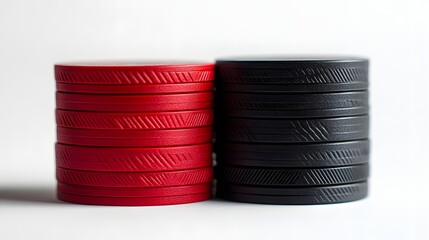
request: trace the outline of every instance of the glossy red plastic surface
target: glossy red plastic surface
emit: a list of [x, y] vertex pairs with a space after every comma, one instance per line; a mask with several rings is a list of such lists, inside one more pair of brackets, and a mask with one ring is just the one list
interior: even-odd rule
[[144, 95], [111, 95], [81, 94], [57, 92], [56, 97], [57, 109], [84, 111], [109, 112], [140, 112], [173, 111], [179, 111], [205, 109], [213, 107], [214, 92], [187, 93], [179, 94], [166, 94]]
[[152, 206], [165, 205], [180, 204], [198, 202], [207, 200], [211, 198], [211, 192], [202, 193], [196, 194], [173, 196], [165, 197], [152, 197], [142, 198], [134, 197], [130, 198], [120, 197], [97, 197], [78, 195], [74, 195], [58, 192], [57, 195], [58, 199], [64, 201], [73, 203], [93, 205], [100, 205], [123, 206]]
[[123, 148], [87, 147], [66, 145], [58, 143], [56, 145], [56, 165], [63, 168], [79, 170], [105, 171], [118, 172], [127, 172], [138, 171], [142, 172], [149, 171], [168, 171], [207, 167], [212, 166], [212, 143], [205, 144], [181, 146], [169, 147], [145, 148]]
[[191, 145], [212, 142], [213, 136], [213, 128], [211, 127], [192, 128], [182, 129], [156, 130], [102, 130], [80, 129], [57, 127], [57, 136], [58, 142], [72, 145], [108, 147], [143, 147], [166, 146], [172, 146]]
[[109, 197], [158, 197], [173, 196], [195, 194], [201, 193], [205, 193], [211, 191], [211, 183], [207, 183], [191, 185], [170, 187], [139, 188], [98, 187], [86, 186], [73, 185], [58, 183], [57, 187], [57, 191], [68, 194], [88, 196]]
[[209, 126], [213, 125], [213, 109], [207, 109], [188, 111], [162, 112], [147, 112], [125, 113], [86, 112], [72, 111], [57, 109], [56, 112], [56, 121], [58, 126], [71, 128], [90, 129], [130, 130], [159, 129], [166, 129], [189, 128]]
[[56, 84], [57, 91], [63, 92], [80, 93], [110, 94], [148, 94], [171, 93], [182, 93], [199, 92], [212, 91], [214, 88], [214, 81], [207, 81], [209, 82], [187, 83], [156, 84], [111, 84], [107, 85], [95, 84], [73, 84], [58, 82]]
[[187, 83], [213, 81], [214, 77], [214, 64], [162, 64], [140, 63], [96, 63], [59, 64], [55, 65], [55, 78], [57, 82], [65, 83], [84, 84], [157, 84], [180, 83]]
[[213, 173], [212, 167], [176, 171], [154, 172], [106, 172], [84, 171], [66, 169], [57, 167], [56, 175], [59, 182], [67, 184], [101, 187], [163, 187], [174, 186], [189, 185], [205, 183], [212, 181]]

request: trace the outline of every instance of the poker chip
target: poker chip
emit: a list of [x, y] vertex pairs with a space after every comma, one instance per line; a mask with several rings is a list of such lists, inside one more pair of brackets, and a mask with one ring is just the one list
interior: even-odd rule
[[368, 138], [369, 132], [369, 118], [366, 114], [362, 116], [330, 118], [312, 119], [275, 119], [235, 118], [231, 117], [220, 123], [217, 132], [218, 139], [226, 139], [231, 142], [266, 143], [302, 143], [331, 142], [361, 140]]
[[341, 203], [360, 200], [365, 198], [368, 194], [368, 188], [366, 183], [360, 187], [354, 188], [354, 191], [343, 190], [346, 188], [339, 188], [333, 191], [324, 191], [320, 194], [312, 195], [295, 195], [291, 194], [281, 195], [250, 194], [222, 191], [218, 191], [217, 196], [228, 200], [249, 203], [269, 204], [294, 205], [324, 204]]
[[56, 158], [58, 199], [69, 202], [84, 204], [130, 206], [163, 205], [196, 202], [211, 198], [211, 183], [213, 176], [212, 148], [214, 117], [214, 64], [184, 63], [138, 63], [122, 62], [117, 63], [100, 62], [96, 63], [55, 64], [56, 94], [56, 115], [57, 131]]
[[245, 185], [270, 186], [310, 186], [333, 185], [342, 184], [365, 181], [369, 175], [369, 164], [360, 164], [362, 165], [344, 166], [340, 167], [318, 168], [262, 168], [230, 166], [220, 166], [217, 170], [218, 181], [221, 183], [229, 183]]
[[58, 109], [82, 111], [105, 112], [146, 112], [169, 111], [179, 111], [205, 109], [213, 107], [213, 92], [186, 93], [182, 94], [169, 94], [147, 95], [107, 95], [81, 94], [57, 92], [56, 97]]
[[96, 84], [74, 84], [59, 82], [56, 83], [57, 91], [63, 92], [78, 93], [84, 93], [107, 94], [152, 94], [179, 93], [202, 92], [212, 91], [214, 87], [214, 81], [206, 81], [208, 82], [188, 83], [162, 84], [110, 84], [106, 85]]
[[277, 144], [231, 143], [231, 142], [220, 145], [217, 151], [217, 158], [226, 164], [230, 165], [260, 167], [318, 167], [341, 166], [362, 164], [369, 162], [370, 143], [368, 140], [360, 140], [356, 141], [335, 142], [308, 144]]
[[125, 147], [89, 147], [68, 145], [56, 143], [56, 165], [62, 168], [78, 170], [100, 171], [113, 172], [148, 172], [163, 171], [180, 170], [209, 167], [212, 165], [212, 143], [207, 143], [203, 144], [182, 146], [133, 148]]
[[212, 142], [213, 136], [213, 131], [212, 127], [189, 128], [183, 129], [153, 130], [104, 130], [82, 129], [57, 127], [57, 138], [59, 143], [84, 146], [105, 147], [146, 147], [169, 146], [191, 145]]
[[292, 204], [296, 205], [315, 204], [337, 203], [353, 201], [365, 198], [368, 193], [368, 182], [360, 182], [358, 183], [318, 187], [285, 188], [277, 187], [260, 187], [237, 185], [230, 184], [226, 185], [218, 186], [219, 191], [217, 192], [217, 196], [230, 200], [251, 203], [274, 204]]
[[100, 187], [163, 187], [187, 185], [206, 183], [210, 182], [212, 179], [213, 172], [211, 167], [173, 171], [151, 172], [103, 172], [85, 171], [65, 169], [57, 167], [56, 175], [58, 182], [74, 185], [78, 185]]
[[163, 112], [122, 113], [100, 112], [91, 112], [71, 111], [58, 109], [56, 112], [56, 121], [58, 126], [70, 128], [93, 129], [131, 130], [158, 129], [170, 129], [204, 127], [213, 125], [213, 109], [205, 109], [189, 111]]
[[72, 84], [106, 84], [129, 85], [133, 84], [137, 85], [166, 84], [209, 82], [214, 80], [214, 64], [182, 63], [169, 63], [129, 62], [97, 62], [89, 63], [81, 63], [55, 64], [55, 76], [56, 82]]
[[258, 118], [259, 117], [264, 118], [268, 117], [273, 118], [310, 118], [333, 117], [365, 115], [368, 111], [368, 94], [365, 90], [360, 92], [323, 93], [311, 94], [262, 94], [240, 93], [226, 93], [220, 96], [222, 102], [220, 111], [223, 111], [226, 116]]
[[349, 195], [354, 194], [360, 192], [366, 192], [369, 184], [365, 181], [361, 182], [347, 184], [335, 185], [311, 187], [307, 186], [303, 187], [295, 187], [291, 188], [279, 187], [267, 187], [244, 185], [230, 184], [226, 184], [219, 187], [220, 184], [218, 182], [218, 188], [220, 188], [225, 192], [238, 193], [254, 195], [281, 196], [318, 196]]
[[58, 199], [67, 202], [83, 204], [92, 205], [99, 205], [122, 206], [150, 206], [169, 205], [190, 203], [203, 201], [207, 200], [211, 198], [211, 192], [183, 195], [168, 196], [158, 197], [107, 197], [91, 196], [77, 195], [69, 194], [61, 192], [57, 192]]
[[260, 92], [279, 93], [289, 92], [294, 93], [317, 92], [340, 92], [364, 90], [368, 89], [368, 67], [369, 63], [367, 59], [352, 57], [301, 57], [274, 57], [221, 59], [217, 60], [216, 65], [217, 88], [222, 91], [237, 92]]
[[58, 183], [57, 187], [58, 191], [67, 194], [88, 196], [101, 197], [157, 197], [176, 196], [194, 194], [205, 193], [211, 191], [211, 183], [206, 183], [191, 185], [168, 187], [139, 188], [119, 187], [103, 187], [83, 186]]

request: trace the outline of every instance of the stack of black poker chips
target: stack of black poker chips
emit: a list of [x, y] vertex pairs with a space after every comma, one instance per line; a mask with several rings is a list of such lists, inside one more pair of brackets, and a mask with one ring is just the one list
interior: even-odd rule
[[261, 59], [241, 59], [219, 60], [216, 65], [216, 117], [217, 137], [215, 146], [216, 156], [217, 196], [234, 201], [275, 204], [317, 204], [347, 202], [366, 198], [368, 190], [369, 154], [368, 60], [359, 58], [265, 58]]

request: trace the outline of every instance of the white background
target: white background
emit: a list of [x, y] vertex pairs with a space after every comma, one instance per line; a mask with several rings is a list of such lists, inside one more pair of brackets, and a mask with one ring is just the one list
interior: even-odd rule
[[[71, 1], [47, 0], [0, 0], [0, 239], [7, 239], [242, 239], [429, 239], [428, 147], [429, 101], [429, 0], [364, 0], [240, 1], [228, 0], [206, 1], [175, 1], [75, 0]], [[315, 206], [275, 206], [235, 203], [215, 200], [200, 203], [174, 206], [133, 208], [85, 206], [61, 203], [55, 200], [54, 155], [55, 130], [54, 115], [54, 91], [53, 64], [58, 61], [104, 59], [191, 59], [212, 61], [217, 57], [256, 54], [348, 54], [365, 56], [371, 58], [371, 105], [372, 169], [370, 197], [365, 200], [346, 204]]]

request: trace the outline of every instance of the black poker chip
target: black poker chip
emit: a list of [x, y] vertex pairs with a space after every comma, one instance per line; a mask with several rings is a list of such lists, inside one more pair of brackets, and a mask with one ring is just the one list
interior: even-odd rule
[[219, 100], [223, 107], [218, 110], [226, 116], [248, 117], [279, 118], [298, 118], [321, 117], [328, 117], [351, 116], [367, 114], [369, 110], [368, 103], [368, 91], [361, 91], [359, 92], [323, 93], [301, 94], [291, 94], [293, 93], [283, 94], [227, 93], [219, 94]]
[[[351, 184], [318, 188], [310, 188], [306, 189], [302, 188], [297, 189], [291, 188], [278, 190], [270, 188], [271, 189], [266, 188], [262, 189], [265, 191], [274, 190], [270, 192], [281, 192], [284, 193], [280, 195], [262, 194], [256, 194], [236, 192], [230, 188], [228, 189], [223, 189], [218, 187], [216, 196], [222, 198], [234, 201], [250, 203], [269, 204], [282, 204], [299, 205], [322, 204], [338, 203], [354, 201], [364, 199], [368, 194], [368, 185], [366, 181], [361, 183]], [[291, 194], [294, 192], [303, 192], [308, 193], [313, 192], [316, 194]], [[249, 192], [256, 192], [254, 191], [248, 191]]]
[[362, 182], [347, 184], [327, 186], [315, 187], [264, 187], [244, 185], [230, 184], [217, 184], [217, 192], [226, 192], [259, 195], [284, 196], [319, 196], [348, 194], [349, 195], [358, 193], [362, 191], [366, 191], [367, 187], [367, 180]]
[[217, 179], [220, 184], [235, 184], [259, 186], [268, 186], [272, 187], [281, 186], [287, 187], [292, 186], [296, 187], [303, 186], [317, 186], [330, 185], [345, 184], [364, 181], [369, 177], [369, 164], [359, 164], [361, 165], [344, 166], [340, 167], [318, 168], [262, 168], [235, 166], [227, 166], [221, 165], [217, 166], [216, 173]]
[[369, 63], [367, 59], [354, 57], [270, 57], [268, 58], [241, 58], [221, 59], [216, 62], [216, 72], [217, 88], [222, 91], [243, 92], [334, 92], [364, 90], [368, 88], [368, 67]]
[[310, 119], [265, 119], [243, 118], [235, 118], [231, 117], [223, 119], [218, 118], [217, 133], [217, 141], [222, 142], [229, 141], [233, 142], [262, 143], [305, 143], [328, 142], [359, 140], [368, 138], [369, 132], [369, 118], [367, 114], [361, 116], [332, 118]]
[[341, 166], [368, 163], [369, 159], [370, 145], [369, 140], [361, 140], [357, 141], [338, 142], [326, 143], [304, 144], [260, 144], [238, 143], [221, 143], [216, 146], [216, 156], [218, 161], [230, 165], [257, 167], [318, 167]]

